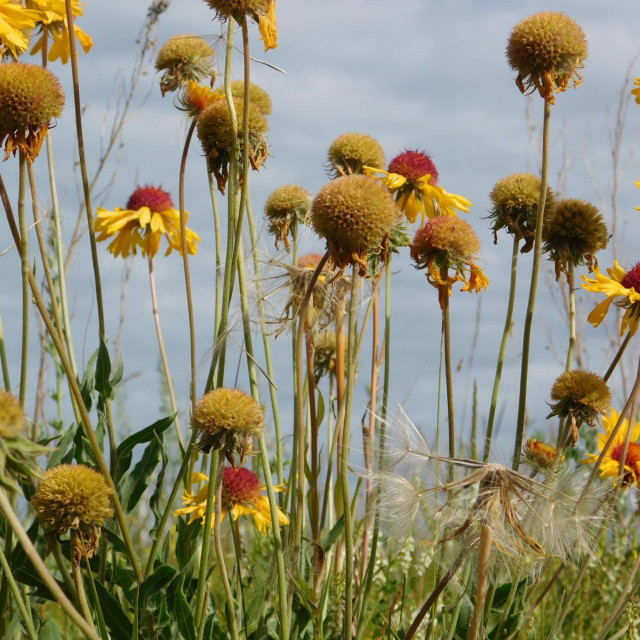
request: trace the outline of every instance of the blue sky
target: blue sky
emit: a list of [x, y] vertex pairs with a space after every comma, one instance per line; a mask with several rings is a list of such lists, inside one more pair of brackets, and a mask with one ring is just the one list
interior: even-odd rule
[[[468, 219], [481, 240], [490, 288], [480, 296], [455, 292], [452, 303], [454, 347], [458, 422], [461, 433], [469, 428], [471, 383], [478, 380], [480, 423], [486, 416], [506, 304], [511, 239], [503, 235], [495, 247], [487, 224], [488, 194], [497, 180], [516, 171], [537, 171], [532, 139], [539, 140], [543, 102], [536, 96], [528, 100], [518, 92], [503, 53], [511, 28], [526, 15], [548, 9], [566, 12], [583, 27], [590, 45], [583, 86], [559, 96], [552, 114], [551, 185], [564, 170], [562, 195], [593, 201], [610, 222], [611, 210], [602, 206], [598, 192], [607, 200], [611, 182], [611, 131], [622, 85], [631, 64], [631, 76], [640, 75], [638, 32], [640, 5], [636, 0], [533, 2], [447, 2], [351, 0], [340, 2], [292, 2], [278, 1], [279, 48], [264, 55], [255, 25], [251, 32], [252, 54], [285, 70], [286, 75], [256, 63], [251, 78], [270, 92], [274, 105], [269, 134], [270, 154], [266, 167], [251, 176], [253, 209], [259, 213], [268, 194], [283, 183], [299, 183], [315, 194], [328, 179], [324, 171], [327, 148], [333, 139], [348, 130], [370, 134], [382, 143], [388, 160], [405, 148], [420, 148], [433, 155], [444, 187], [473, 201]], [[435, 292], [411, 266], [406, 253], [395, 262], [392, 396], [427, 433], [434, 429], [441, 318]], [[96, 205], [122, 207], [137, 184], [160, 184], [177, 196], [178, 166], [186, 129], [183, 115], [173, 107], [171, 96], [161, 98], [157, 75], [151, 67], [141, 81], [138, 99], [149, 96], [132, 114], [123, 131], [121, 148], [106, 172], [102, 187], [115, 172], [112, 188]], [[147, 2], [115, 0], [108, 3], [89, 2], [80, 24], [93, 37], [96, 47], [79, 61], [89, 163], [95, 166], [101, 133], [113, 117], [119, 84], [128, 79]], [[134, 260], [127, 292], [127, 318], [122, 339], [128, 383], [123, 411], [128, 428], [141, 428], [159, 417], [157, 359], [145, 260]], [[206, 363], [211, 343], [213, 276], [213, 235], [204, 161], [196, 143], [189, 156], [186, 207], [191, 213], [190, 224], [202, 237], [199, 254], [193, 261], [198, 357]], [[548, 292], [558, 285], [543, 277], [535, 327], [529, 411], [535, 428], [544, 429], [550, 385], [561, 370], [567, 330]], [[180, 404], [188, 406], [188, 346], [181, 260], [176, 255], [156, 260], [161, 316]], [[621, 153], [628, 163], [620, 184], [618, 252], [624, 266], [632, 266], [640, 234], [633, 207], [640, 203], [640, 194], [632, 182], [640, 177], [640, 158], [631, 155], [640, 125], [640, 106], [630, 104]], [[52, 66], [68, 91], [68, 105], [53, 132], [65, 235], [69, 236], [77, 213], [79, 190], [74, 172], [73, 121], [69, 67]], [[96, 322], [88, 248], [84, 243], [76, 253], [69, 280], [78, 361], [86, 361], [96, 345]], [[220, 25], [201, 0], [174, 0], [159, 21], [158, 45], [177, 33], [194, 33], [211, 40], [221, 57]], [[507, 457], [517, 397], [523, 314], [530, 274], [531, 256], [521, 257], [519, 305], [504, 375], [502, 436]], [[20, 314], [19, 267], [14, 250], [0, 257], [0, 309], [12, 362], [18, 363]], [[122, 263], [100, 248], [109, 334], [114, 340], [118, 325]], [[600, 373], [606, 368], [606, 329], [595, 330], [585, 322], [595, 298], [580, 295], [579, 324], [588, 353], [587, 365]], [[289, 413], [290, 371], [278, 373], [285, 418]], [[45, 167], [42, 158], [37, 166], [42, 203], [48, 203]], [[16, 161], [9, 160], [0, 167], [5, 183], [15, 184]], [[285, 363], [291, 346], [286, 336], [276, 341], [276, 355]], [[302, 239], [308, 250], [322, 251], [323, 244], [309, 230]], [[35, 394], [37, 351], [33, 351], [29, 393]], [[273, 242], [263, 232], [260, 250], [273, 255]], [[479, 301], [481, 324], [476, 350], [472, 350]], [[0, 223], [1, 250], [9, 246], [6, 224]], [[360, 384], [364, 388], [369, 364], [363, 359]], [[362, 393], [353, 418], [360, 418], [365, 397]], [[610, 251], [599, 257], [603, 268], [611, 263]], [[207, 364], [202, 364], [199, 386], [202, 390]], [[11, 374], [16, 385], [19, 370], [14, 366]]]

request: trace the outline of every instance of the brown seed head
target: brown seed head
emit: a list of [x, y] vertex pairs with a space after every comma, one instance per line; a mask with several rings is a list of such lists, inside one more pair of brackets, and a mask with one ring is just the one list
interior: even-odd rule
[[362, 174], [364, 165], [379, 168], [385, 167], [385, 158], [383, 149], [377, 140], [369, 135], [357, 133], [345, 133], [333, 141], [328, 150], [328, 174], [335, 178], [341, 176], [353, 174]]
[[210, 45], [200, 37], [193, 34], [180, 34], [170, 38], [161, 48], [157, 56], [155, 66], [156, 70], [164, 72], [160, 82], [162, 94], [173, 91], [186, 84], [190, 80], [197, 82], [212, 75], [214, 71], [213, 61], [214, 51]]
[[265, 15], [267, 8], [267, 0], [204, 0], [216, 13], [216, 15], [222, 19], [226, 19], [232, 16], [239, 16], [255, 13], [261, 15]]

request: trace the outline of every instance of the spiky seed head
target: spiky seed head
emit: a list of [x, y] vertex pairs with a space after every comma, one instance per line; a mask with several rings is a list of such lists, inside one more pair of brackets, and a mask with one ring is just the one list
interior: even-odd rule
[[448, 216], [440, 216], [429, 220], [418, 229], [411, 245], [411, 256], [418, 268], [423, 268], [433, 261], [438, 266], [452, 266], [472, 262], [480, 251], [480, 243], [477, 236], [469, 224], [460, 218]]
[[252, 397], [237, 389], [217, 388], [204, 395], [196, 405], [191, 418], [191, 426], [200, 432], [199, 445], [200, 450], [209, 453], [211, 449], [224, 449], [227, 456], [233, 460], [233, 451], [237, 452], [240, 456], [242, 461], [252, 448], [253, 437], [261, 437], [264, 426], [264, 414], [260, 406]]
[[279, 187], [272, 192], [265, 203], [264, 211], [269, 225], [268, 231], [276, 237], [276, 247], [279, 241], [283, 241], [287, 250], [289, 247], [288, 232], [292, 223], [304, 223], [308, 220], [312, 199], [310, 193], [299, 185], [290, 184]]
[[342, 177], [334, 180], [323, 187], [314, 200], [311, 208], [312, 224], [316, 232], [327, 241], [327, 248], [334, 263], [341, 269], [350, 264], [359, 264], [362, 272], [366, 273], [365, 257], [369, 250], [384, 246], [397, 216], [397, 211], [392, 197], [387, 190], [374, 179], [365, 175], [357, 174]]
[[45, 135], [53, 119], [61, 116], [65, 102], [65, 95], [57, 78], [48, 70], [40, 66], [16, 62], [0, 64], [0, 145], [5, 143], [5, 159], [18, 150], [24, 152], [28, 161], [32, 162], [38, 155]]
[[608, 242], [608, 230], [603, 218], [599, 211], [593, 204], [577, 199], [563, 199], [558, 202], [554, 213], [548, 225], [543, 231], [543, 238], [545, 242], [543, 250], [549, 254], [550, 259], [556, 261], [556, 272], [562, 271], [567, 272], [570, 265], [577, 266], [585, 263], [591, 267], [596, 263], [595, 254], [606, 247]]
[[15, 438], [21, 435], [24, 429], [25, 417], [24, 413], [18, 399], [8, 392], [0, 388], [0, 438], [5, 439]]
[[226, 19], [232, 16], [239, 16], [256, 13], [254, 14], [265, 15], [267, 8], [268, 0], [204, 0], [216, 13], [216, 15], [222, 19]]
[[[254, 83], [250, 83], [250, 90], [249, 95], [250, 103], [258, 107], [264, 116], [269, 116], [272, 112], [272, 101], [269, 94], [266, 90]], [[234, 97], [242, 100], [244, 95], [244, 80], [233, 81], [231, 86], [232, 94]]]
[[556, 416], [563, 418], [568, 418], [574, 423], [578, 424], [584, 422], [593, 428], [597, 423], [598, 416], [610, 410], [611, 404], [611, 394], [606, 382], [598, 375], [592, 372], [583, 370], [571, 370], [560, 375], [556, 380], [551, 390], [551, 397], [554, 402], [550, 404], [552, 411], [549, 417]]
[[588, 53], [588, 45], [584, 32], [577, 23], [563, 13], [548, 11], [534, 14], [526, 18], [516, 25], [510, 36], [506, 51], [508, 62], [511, 68], [518, 73], [516, 84], [523, 94], [530, 89], [537, 88], [541, 96], [550, 103], [554, 102], [553, 91], [564, 92], [573, 78], [574, 88], [581, 84], [582, 79], [578, 72], [582, 67]]
[[155, 187], [151, 185], [146, 185], [136, 189], [127, 201], [126, 209], [136, 211], [144, 207], [148, 207], [151, 211], [160, 212], [174, 208], [173, 202], [170, 194], [160, 187]]
[[[499, 180], [491, 191], [490, 196], [493, 206], [489, 216], [492, 221], [491, 227], [494, 233], [494, 241], [497, 242], [497, 231], [504, 228], [516, 238], [525, 242], [521, 252], [526, 253], [533, 247], [541, 186], [541, 178], [529, 173], [515, 173]], [[556, 200], [552, 190], [547, 188], [544, 213], [543, 230], [554, 213]]]
[[428, 182], [432, 185], [437, 185], [438, 177], [437, 169], [431, 158], [427, 153], [417, 150], [406, 150], [394, 158], [389, 162], [388, 172], [398, 174], [404, 176], [409, 183], [414, 183], [420, 178], [428, 174], [431, 176]]
[[164, 71], [160, 84], [162, 93], [171, 92], [186, 84], [191, 80], [197, 82], [214, 74], [213, 60], [215, 53], [211, 46], [202, 38], [193, 34], [180, 34], [172, 37], [161, 47], [156, 58], [155, 67], [157, 71]]
[[72, 530], [79, 534], [80, 540], [72, 548], [74, 562], [78, 563], [82, 557], [92, 557], [97, 551], [101, 525], [114, 514], [111, 505], [111, 490], [102, 474], [84, 465], [61, 464], [49, 469], [40, 480], [36, 492], [30, 502], [48, 535], [50, 545], [56, 536], [63, 535]]
[[385, 166], [385, 157], [383, 149], [377, 140], [369, 135], [351, 132], [343, 134], [334, 140], [328, 150], [328, 174], [335, 178], [341, 176], [353, 174], [359, 174], [363, 172], [363, 165], [380, 168]]

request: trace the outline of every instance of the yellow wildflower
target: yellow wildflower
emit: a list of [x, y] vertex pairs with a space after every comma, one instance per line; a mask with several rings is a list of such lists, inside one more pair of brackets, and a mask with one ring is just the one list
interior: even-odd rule
[[634, 82], [636, 88], [634, 88], [631, 92], [635, 97], [635, 102], [640, 105], [640, 78], [636, 78]]
[[15, 3], [10, 0], [0, 0], [0, 44], [8, 49], [16, 60], [19, 55], [27, 49], [29, 45], [29, 41], [24, 33], [33, 29], [38, 18], [37, 12], [26, 9], [21, 5]]

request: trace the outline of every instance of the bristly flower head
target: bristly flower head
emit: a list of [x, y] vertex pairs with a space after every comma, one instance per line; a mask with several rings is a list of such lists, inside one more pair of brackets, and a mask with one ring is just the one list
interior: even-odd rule
[[[438, 289], [440, 305], [442, 309], [444, 297], [450, 295], [452, 286], [457, 280], [466, 283], [462, 290], [480, 292], [488, 287], [488, 280], [475, 262], [478, 258], [480, 244], [476, 234], [468, 223], [456, 217], [440, 216], [429, 220], [416, 232], [411, 248], [411, 257], [417, 269], [427, 269], [427, 281]], [[454, 270], [454, 275], [449, 275], [449, 269]]]
[[[497, 243], [497, 231], [503, 228], [509, 233], [519, 240], [524, 240], [524, 245], [520, 252], [527, 253], [532, 249], [535, 238], [536, 223], [538, 207], [540, 197], [541, 181], [539, 177], [529, 173], [514, 173], [498, 181], [489, 195], [493, 205], [489, 218], [492, 220], [491, 227], [494, 233], [494, 242]], [[543, 229], [553, 214], [555, 206], [555, 196], [550, 188], [547, 188], [545, 203]]]
[[595, 271], [595, 278], [590, 279], [583, 275], [581, 276], [584, 281], [581, 286], [588, 291], [606, 294], [607, 298], [598, 304], [587, 317], [594, 327], [598, 327], [605, 317], [613, 301], [617, 306], [626, 310], [621, 321], [620, 337], [628, 330], [632, 336], [636, 333], [640, 319], [640, 262], [626, 273], [615, 260], [613, 268], [607, 270], [609, 277], [604, 276], [596, 267]]
[[160, 81], [160, 86], [163, 97], [167, 92], [172, 92], [185, 85], [190, 81], [198, 82], [212, 75], [214, 71], [213, 61], [214, 51], [208, 43], [200, 37], [193, 34], [180, 34], [170, 38], [161, 48], [157, 56], [155, 66], [156, 70], [164, 72]]
[[[273, 526], [268, 498], [261, 493], [266, 488], [261, 486], [258, 477], [248, 469], [241, 467], [226, 467], [223, 471], [222, 504], [221, 513], [222, 521], [229, 511], [233, 521], [237, 520], [241, 516], [248, 516], [253, 517], [256, 527], [263, 535], [267, 535], [267, 529]], [[189, 523], [199, 519], [203, 525], [207, 506], [208, 482], [194, 494], [187, 492], [182, 496], [184, 507], [175, 511], [174, 516], [192, 514]], [[289, 520], [285, 513], [278, 507], [277, 514], [279, 526], [288, 525]], [[192, 477], [192, 485], [208, 480], [208, 476], [195, 472]], [[275, 486], [275, 491], [284, 491], [284, 486]], [[211, 525], [213, 531], [214, 523], [213, 518]]]
[[74, 537], [75, 542], [72, 551], [73, 562], [78, 564], [82, 558], [90, 558], [97, 552], [101, 525], [114, 514], [111, 505], [111, 491], [104, 477], [99, 473], [84, 465], [61, 464], [48, 470], [39, 482], [37, 490], [30, 502], [47, 533], [50, 547], [57, 536], [64, 535], [71, 529], [77, 533], [79, 540]]
[[[269, 116], [272, 112], [272, 101], [268, 92], [257, 84], [250, 83], [249, 97], [250, 103], [256, 106], [264, 116]], [[232, 82], [231, 89], [233, 97], [242, 100], [244, 96], [244, 80], [239, 80]]]
[[0, 65], [0, 145], [5, 144], [5, 160], [18, 150], [24, 153], [28, 162], [33, 162], [39, 153], [45, 136], [53, 120], [61, 115], [65, 102], [65, 95], [56, 77], [49, 71], [41, 66], [14, 62]]
[[[200, 114], [197, 127], [197, 134], [208, 162], [209, 169], [216, 178], [219, 191], [224, 193], [229, 175], [229, 171], [231, 159], [231, 148], [234, 135], [237, 139], [239, 154], [238, 162], [239, 178], [242, 182], [242, 172], [244, 150], [242, 128], [235, 130], [227, 102], [221, 99], [215, 101]], [[265, 160], [268, 154], [268, 144], [265, 135], [269, 128], [266, 118], [258, 106], [250, 102], [248, 118], [249, 138], [249, 161], [253, 170], [258, 170]], [[235, 109], [238, 123], [243, 123], [244, 104], [242, 99], [234, 98]]]
[[[557, 203], [554, 214], [543, 232], [544, 245], [543, 250], [549, 254], [549, 259], [554, 261], [556, 266], [556, 280], [562, 271], [568, 276], [570, 266], [588, 265], [590, 270], [597, 266], [597, 260], [595, 254], [606, 247], [608, 242], [608, 232], [607, 227], [601, 215], [595, 206], [587, 202], [576, 199], [563, 199]], [[573, 286], [572, 282], [568, 283]]]
[[377, 179], [394, 194], [398, 207], [406, 216], [409, 222], [415, 222], [419, 213], [423, 223], [425, 215], [429, 218], [440, 216], [456, 216], [456, 211], [469, 212], [471, 204], [467, 199], [461, 196], [449, 193], [437, 184], [438, 178], [438, 172], [430, 156], [419, 150], [406, 150], [390, 161], [388, 171], [381, 169], [382, 164], [378, 165], [369, 165], [364, 168], [366, 173]]
[[384, 166], [385, 160], [384, 152], [378, 141], [369, 135], [350, 132], [341, 135], [333, 141], [328, 150], [328, 174], [334, 178], [354, 174], [362, 174], [364, 166]]
[[269, 195], [264, 208], [266, 218], [269, 224], [268, 231], [275, 236], [277, 248], [279, 241], [283, 242], [287, 251], [289, 250], [289, 229], [294, 225], [308, 222], [312, 199], [310, 193], [300, 185], [289, 184], [277, 188]]
[[191, 418], [191, 426], [200, 432], [198, 448], [208, 454], [213, 449], [222, 449], [229, 460], [235, 466], [233, 452], [239, 453], [241, 465], [247, 454], [251, 451], [254, 437], [261, 437], [264, 426], [264, 414], [260, 406], [252, 397], [237, 389], [217, 388], [205, 394], [197, 404]]
[[[96, 240], [103, 241], [115, 236], [108, 249], [116, 257], [120, 256], [126, 258], [130, 254], [136, 255], [138, 247], [141, 251], [142, 255], [152, 257], [158, 252], [163, 235], [167, 240], [169, 245], [165, 255], [169, 255], [175, 248], [182, 256], [182, 246], [180, 228], [180, 212], [174, 208], [170, 194], [161, 188], [148, 185], [136, 189], [129, 199], [125, 210], [117, 207], [113, 212], [99, 207], [94, 229], [99, 233]], [[187, 228], [186, 233], [187, 252], [192, 255], [197, 253], [198, 234]], [[184, 218], [188, 218], [187, 211]]]
[[553, 93], [565, 91], [573, 80], [573, 87], [577, 87], [583, 82], [579, 70], [587, 57], [588, 49], [586, 37], [579, 25], [566, 15], [559, 12], [548, 11], [534, 14], [526, 18], [516, 25], [510, 36], [506, 51], [508, 61], [511, 68], [518, 73], [516, 83], [521, 92], [537, 89], [542, 97], [552, 105], [555, 100]]
[[551, 397], [554, 401], [551, 405], [552, 411], [547, 418], [555, 416], [569, 420], [572, 431], [572, 443], [575, 447], [579, 437], [578, 428], [583, 422], [592, 428], [596, 426], [599, 416], [610, 409], [611, 401], [611, 393], [605, 381], [598, 375], [592, 372], [581, 370], [572, 370], [559, 375], [552, 388]]
[[331, 260], [341, 271], [348, 265], [359, 265], [361, 274], [367, 275], [366, 259], [368, 251], [381, 247], [384, 252], [391, 229], [397, 219], [397, 212], [394, 202], [387, 190], [370, 177], [363, 175], [349, 175], [334, 180], [325, 185], [314, 199], [311, 210], [312, 223], [316, 233], [325, 239]]

